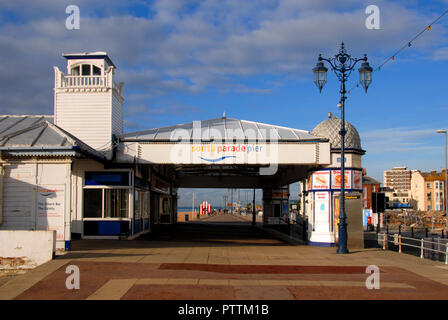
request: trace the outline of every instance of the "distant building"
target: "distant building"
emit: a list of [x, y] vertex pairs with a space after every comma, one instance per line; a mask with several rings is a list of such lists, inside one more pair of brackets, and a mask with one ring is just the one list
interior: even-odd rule
[[364, 168], [363, 173], [362, 183], [363, 185], [363, 209], [372, 209], [372, 193], [379, 192], [381, 183], [375, 179], [370, 177], [366, 175], [366, 172]]
[[389, 197], [389, 203], [393, 206], [400, 207], [404, 205], [408, 205], [410, 200], [411, 184], [411, 179], [412, 171], [407, 169], [404, 165], [403, 167], [395, 167], [391, 170], [384, 170], [384, 187], [390, 190], [386, 195], [386, 197]]
[[417, 205], [417, 209], [423, 211], [441, 211], [445, 210], [445, 206], [444, 202], [445, 197], [444, 192], [445, 172], [439, 172], [433, 171], [425, 173], [415, 169], [412, 173], [411, 194], [412, 199], [416, 201]]

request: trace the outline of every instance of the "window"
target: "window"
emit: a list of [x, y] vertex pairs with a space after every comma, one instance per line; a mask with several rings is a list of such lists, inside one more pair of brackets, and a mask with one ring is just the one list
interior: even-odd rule
[[105, 172], [85, 172], [84, 195], [83, 207], [84, 209], [83, 218], [97, 218], [101, 219], [106, 218], [113, 218], [117, 219], [129, 217], [129, 207], [130, 183], [129, 172]]
[[427, 200], [430, 201], [431, 199], [431, 193], [427, 193]]
[[84, 217], [89, 218], [101, 218], [102, 216], [102, 190], [100, 189], [85, 189], [84, 192]]
[[92, 74], [95, 75], [101, 75], [101, 70], [100, 68], [96, 66], [92, 66], [93, 70]]
[[126, 218], [128, 211], [128, 189], [104, 189], [104, 218]]
[[80, 67], [78, 66], [74, 67], [71, 70], [71, 75], [75, 76], [79, 76], [80, 74]]
[[438, 189], [439, 186], [438, 182], [435, 182], [435, 189]]
[[431, 187], [430, 183], [427, 183], [427, 188], [430, 189]]
[[83, 76], [90, 75], [91, 73], [91, 65], [85, 64], [83, 64], [82, 67], [82, 74]]

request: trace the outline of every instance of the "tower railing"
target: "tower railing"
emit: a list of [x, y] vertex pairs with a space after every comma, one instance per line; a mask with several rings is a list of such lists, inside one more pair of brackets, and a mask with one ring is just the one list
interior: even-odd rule
[[107, 82], [106, 76], [100, 76], [96, 75], [90, 76], [71, 76], [62, 75], [61, 80], [61, 87], [63, 88], [67, 88], [90, 87], [105, 87]]
[[97, 88], [95, 89], [104, 88], [110, 88], [117, 91], [121, 97], [123, 93], [123, 83], [118, 84], [113, 81], [113, 70], [111, 66], [106, 70], [104, 75], [66, 75], [55, 66], [55, 89], [81, 89]]

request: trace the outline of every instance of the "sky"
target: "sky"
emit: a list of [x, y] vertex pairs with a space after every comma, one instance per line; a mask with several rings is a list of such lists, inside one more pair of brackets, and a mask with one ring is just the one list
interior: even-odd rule
[[[116, 77], [125, 83], [125, 132], [219, 117], [225, 112], [227, 117], [266, 123], [311, 131], [317, 124], [326, 119], [329, 111], [338, 116], [339, 86], [336, 76], [329, 70], [327, 83], [320, 94], [313, 81], [312, 69], [320, 52], [324, 57], [334, 57], [343, 41], [349, 54], [359, 59], [366, 53], [372, 67], [376, 68], [448, 8], [447, 0], [409, 1], [257, 0], [158, 0], [98, 1], [52, 0], [3, 0], [0, 4], [0, 114], [53, 114], [53, 66], [66, 70], [63, 52], [81, 52], [106, 51], [117, 67]], [[362, 161], [368, 175], [383, 181], [383, 171], [399, 165], [424, 171], [444, 168], [444, 138], [435, 130], [447, 127], [448, 105], [448, 13], [395, 58], [373, 74], [373, 81], [367, 93], [356, 87], [351, 91], [346, 102], [346, 119], [358, 129], [365, 154]], [[215, 197], [216, 202], [222, 201], [222, 191], [181, 190], [180, 205], [189, 205], [193, 191], [200, 198]], [[66, 7], [74, 4], [80, 9], [80, 29], [66, 29]], [[373, 4], [380, 9], [380, 29], [366, 29], [366, 7]], [[349, 77], [348, 88], [358, 83], [358, 71]]]

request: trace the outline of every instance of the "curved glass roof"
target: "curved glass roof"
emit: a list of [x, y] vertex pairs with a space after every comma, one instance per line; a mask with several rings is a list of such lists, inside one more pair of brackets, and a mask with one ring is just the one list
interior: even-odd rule
[[159, 142], [177, 141], [182, 140], [204, 141], [223, 140], [250, 141], [270, 141], [289, 142], [310, 141], [325, 142], [329, 140], [324, 137], [320, 137], [313, 135], [308, 131], [250, 121], [231, 118], [222, 117], [206, 120], [196, 121], [188, 123], [139, 131], [123, 134], [117, 137], [122, 141]]

